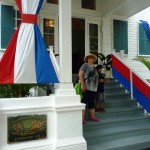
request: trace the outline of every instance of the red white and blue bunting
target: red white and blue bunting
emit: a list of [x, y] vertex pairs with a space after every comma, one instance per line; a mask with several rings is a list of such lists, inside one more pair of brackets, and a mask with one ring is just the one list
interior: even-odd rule
[[43, 3], [43, 0], [16, 0], [17, 5], [21, 14], [22, 21], [20, 25], [11, 40], [1, 60], [0, 65], [0, 82], [1, 84], [22, 83], [57, 83], [59, 82], [57, 70], [56, 70], [54, 65], [50, 58], [46, 47], [43, 38], [37, 25], [37, 16], [40, 10]]
[[[133, 85], [133, 90], [132, 88], [133, 96], [138, 103], [149, 113], [150, 113], [150, 88], [149, 84], [147, 84], [133, 72], [125, 65], [117, 58], [113, 55], [112, 58], [112, 69], [113, 77], [117, 79], [131, 94], [131, 84], [134, 84]], [[131, 82], [131, 76], [132, 74], [132, 83]], [[129, 72], [131, 71], [131, 73]]]

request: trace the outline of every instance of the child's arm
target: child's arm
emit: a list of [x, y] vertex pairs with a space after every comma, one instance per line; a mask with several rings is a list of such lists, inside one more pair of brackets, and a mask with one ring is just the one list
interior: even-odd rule
[[109, 82], [109, 78], [105, 78], [105, 79], [104, 83], [108, 83]]
[[105, 79], [99, 79], [99, 83], [104, 83], [105, 81]]
[[108, 83], [109, 82], [109, 78], [105, 78], [105, 73], [104, 76], [104, 83]]

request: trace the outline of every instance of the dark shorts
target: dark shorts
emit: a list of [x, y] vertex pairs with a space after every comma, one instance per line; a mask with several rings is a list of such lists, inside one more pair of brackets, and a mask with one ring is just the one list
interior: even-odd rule
[[82, 103], [86, 104], [86, 107], [87, 105], [89, 109], [91, 109], [95, 108], [95, 98], [96, 94], [95, 96], [96, 92], [90, 91], [85, 91], [87, 92], [83, 93], [83, 97], [81, 101]]
[[104, 93], [97, 92], [96, 95], [96, 104], [100, 103], [104, 103], [105, 101], [105, 97]]

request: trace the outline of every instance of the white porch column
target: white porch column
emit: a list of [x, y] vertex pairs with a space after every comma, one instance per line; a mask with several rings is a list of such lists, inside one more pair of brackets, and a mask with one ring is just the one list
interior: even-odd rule
[[85, 105], [80, 102], [80, 98], [78, 94], [77, 96], [73, 87], [72, 80], [72, 47], [71, 24], [71, 0], [59, 0], [59, 47], [60, 69], [60, 82], [59, 87], [56, 88], [55, 91], [54, 97], [55, 101], [54, 106], [55, 104], [55, 139], [56, 141], [55, 150], [87, 150], [87, 145], [85, 140], [83, 137], [82, 116], [82, 111], [85, 107]]
[[61, 80], [61, 83], [71, 83], [72, 81], [72, 44], [71, 27], [71, 0], [59, 0], [59, 40], [60, 58], [60, 67], [61, 72], [60, 76]]
[[59, 0], [59, 48], [60, 66], [60, 80], [59, 89], [58, 87], [55, 91], [55, 94], [75, 94], [74, 92], [75, 92], [73, 87], [72, 80], [72, 40], [71, 31], [72, 33], [71, 26], [71, 0]]

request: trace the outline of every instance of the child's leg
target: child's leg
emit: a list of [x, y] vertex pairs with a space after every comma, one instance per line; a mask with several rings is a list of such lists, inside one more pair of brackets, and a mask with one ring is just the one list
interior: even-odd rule
[[104, 93], [101, 93], [101, 111], [106, 111], [104, 110], [104, 106], [105, 98]]
[[98, 91], [96, 94], [96, 104], [95, 111], [98, 112], [99, 112], [99, 111], [101, 107], [100, 104], [101, 106], [100, 101], [100, 93]]

